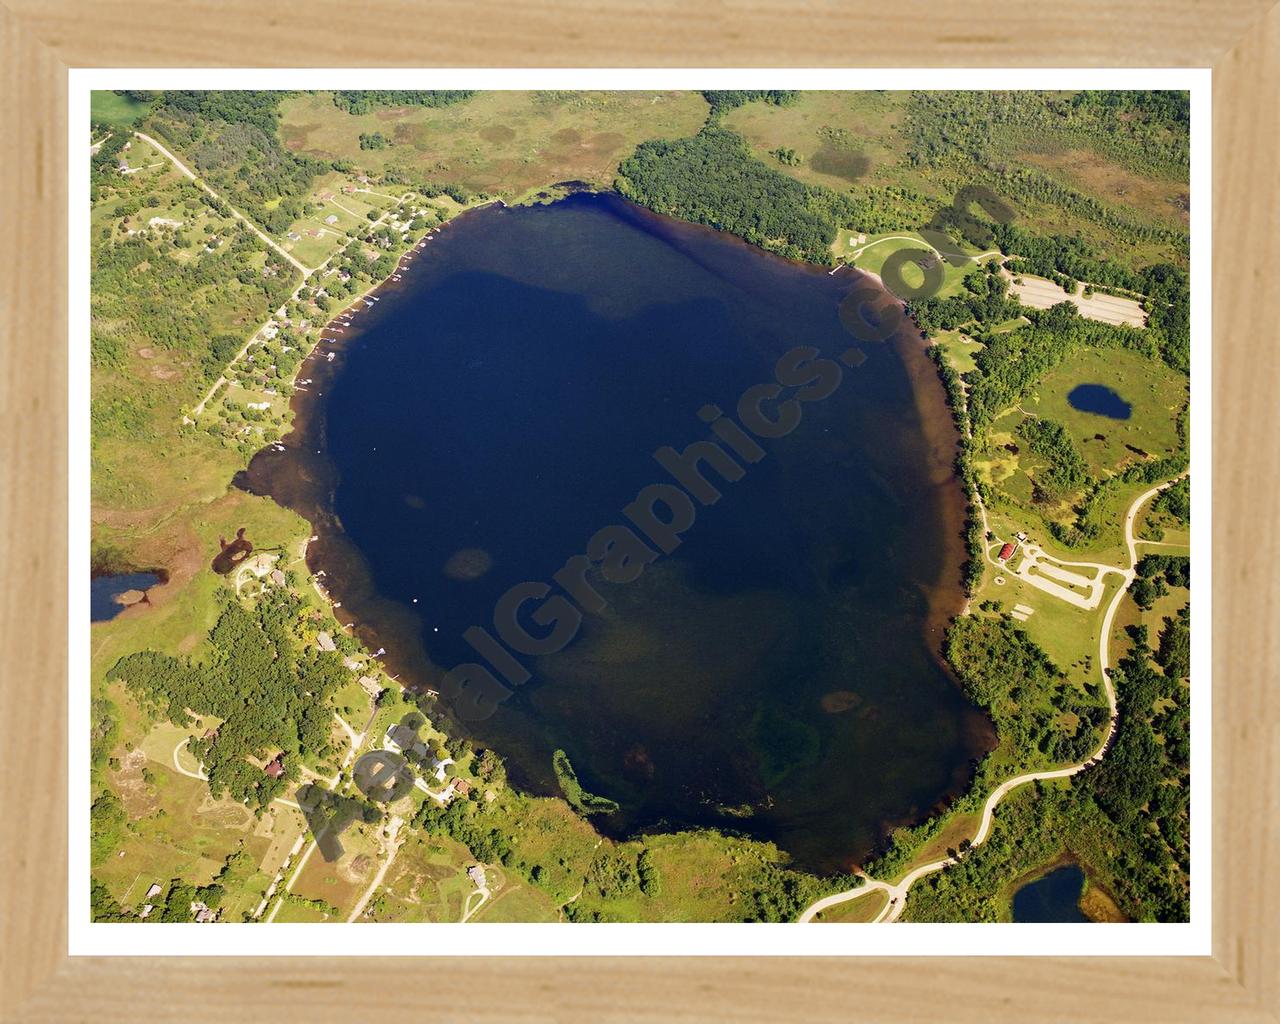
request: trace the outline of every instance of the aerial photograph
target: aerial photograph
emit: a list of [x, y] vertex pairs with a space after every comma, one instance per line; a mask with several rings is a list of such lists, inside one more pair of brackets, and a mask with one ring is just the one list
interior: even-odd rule
[[90, 679], [72, 681], [88, 708], [89, 805], [76, 812], [89, 842], [89, 921], [149, 923], [1177, 923], [1190, 921], [1190, 97], [1186, 91], [237, 90], [93, 91], [88, 138], [90, 369]]

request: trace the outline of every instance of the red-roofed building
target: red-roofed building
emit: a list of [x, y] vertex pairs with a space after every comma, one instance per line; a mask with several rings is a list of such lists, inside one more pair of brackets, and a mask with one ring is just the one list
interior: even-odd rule
[[1003, 562], [1010, 558], [1016, 550], [1017, 546], [1013, 542], [1008, 542], [1003, 545], [998, 556], [998, 560]]
[[284, 772], [283, 753], [279, 753], [270, 763], [265, 766], [264, 770], [267, 775], [273, 779], [279, 778]]

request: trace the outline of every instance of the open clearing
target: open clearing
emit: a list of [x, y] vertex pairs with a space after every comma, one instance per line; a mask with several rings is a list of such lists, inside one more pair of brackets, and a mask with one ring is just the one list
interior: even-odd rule
[[1090, 150], [1077, 148], [1063, 150], [1054, 148], [1052, 152], [1025, 150], [1018, 154], [1019, 158], [1044, 169], [1073, 187], [1094, 195], [1110, 204], [1126, 208], [1143, 220], [1184, 228], [1189, 224], [1189, 191], [1186, 182], [1138, 174]]
[[126, 97], [114, 91], [95, 90], [90, 93], [90, 120], [123, 128], [133, 127], [149, 110], [149, 105]]
[[1046, 309], [1065, 301], [1070, 301], [1078, 308], [1082, 316], [1113, 325], [1127, 324], [1137, 327], [1145, 327], [1146, 315], [1139, 303], [1132, 299], [1098, 293], [1086, 298], [1083, 294], [1084, 283], [1077, 282], [1075, 293], [1069, 294], [1054, 282], [1030, 275], [1022, 275], [1012, 278], [1006, 270], [1005, 276], [1011, 280], [1010, 289], [1022, 304], [1032, 309]]
[[[330, 93], [292, 97], [281, 103], [281, 133], [287, 147], [325, 159], [346, 158], [374, 173], [398, 169], [414, 180], [454, 184], [510, 199], [541, 189], [555, 182], [575, 180], [598, 186], [611, 186], [618, 164], [646, 139], [684, 137], [696, 133], [706, 118], [707, 103], [699, 94], [686, 92], [484, 92], [447, 107], [384, 107], [356, 116], [335, 107]], [[359, 136], [379, 133], [392, 141], [385, 149], [361, 150]]]
[[[1131, 463], [1171, 455], [1179, 449], [1178, 418], [1187, 401], [1187, 379], [1164, 364], [1124, 349], [1081, 348], [1072, 352], [1040, 381], [1031, 399], [1023, 404], [1027, 411], [1062, 424], [1068, 430], [1089, 467], [1090, 475], [1110, 474]], [[1078, 385], [1098, 382], [1112, 389], [1133, 408], [1129, 419], [1117, 420], [1071, 407], [1068, 396]]]

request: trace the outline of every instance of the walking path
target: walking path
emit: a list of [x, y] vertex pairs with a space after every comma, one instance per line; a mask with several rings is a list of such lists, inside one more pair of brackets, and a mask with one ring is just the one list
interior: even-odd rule
[[[1106, 753], [1115, 734], [1118, 713], [1116, 696], [1109, 672], [1109, 646], [1112, 624], [1121, 601], [1136, 573], [1136, 542], [1132, 530], [1137, 513], [1148, 499], [1174, 483], [1179, 477], [1145, 491], [1134, 500], [1125, 516], [1124, 535], [1130, 564], [1128, 569], [1109, 566], [1101, 568], [1123, 575], [1125, 583], [1117, 591], [1106, 610], [1099, 636], [1099, 667], [1110, 710], [1108, 727], [1099, 748], [1083, 761], [1065, 768], [1028, 773], [1006, 781], [993, 791], [984, 805], [982, 818], [970, 848], [979, 846], [989, 835], [996, 806], [1011, 791], [1030, 782], [1071, 777], [1093, 764]], [[862, 875], [863, 885], [819, 899], [804, 910], [798, 919], [800, 923], [808, 923], [825, 910], [873, 892], [885, 892], [889, 901], [872, 923], [890, 923], [897, 920], [903, 911], [909, 889], [920, 878], [945, 868], [959, 860], [956, 855], [915, 868], [894, 885]], [[979, 505], [985, 527], [985, 510]]]
[[388, 827], [388, 834], [389, 852], [369, 886], [351, 912], [348, 918], [348, 923], [355, 922], [363, 912], [367, 904], [382, 881], [393, 862], [403, 841], [397, 839], [403, 821], [399, 816], [391, 817]]

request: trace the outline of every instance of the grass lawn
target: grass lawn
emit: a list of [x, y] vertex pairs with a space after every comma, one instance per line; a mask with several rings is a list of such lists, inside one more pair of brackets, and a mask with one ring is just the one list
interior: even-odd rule
[[91, 121], [107, 124], [120, 128], [131, 128], [149, 112], [150, 105], [124, 96], [117, 92], [104, 90], [93, 90], [90, 99], [90, 109]]
[[889, 898], [883, 891], [878, 891], [835, 906], [823, 912], [813, 920], [817, 923], [868, 923], [874, 921], [884, 908]]
[[340, 836], [343, 854], [332, 862], [326, 861], [319, 848], [313, 851], [290, 890], [294, 894], [308, 900], [321, 900], [337, 908], [342, 921], [367, 889], [384, 858], [377, 833], [385, 827], [385, 823], [370, 825], [356, 823], [343, 830]]
[[[1033, 610], [1026, 621], [1014, 623], [1029, 635], [1076, 685], [1099, 684], [1097, 656], [1102, 618], [1122, 578], [1116, 574], [1108, 575], [1101, 602], [1095, 610], [1085, 610], [1038, 589], [1008, 572], [1001, 572], [988, 565], [983, 584], [973, 599], [976, 606], [987, 600], [999, 601], [1001, 614], [1009, 614], [1018, 604]], [[996, 583], [997, 577], [1005, 580], [1003, 584]]]
[[[856, 268], [882, 276], [885, 263], [891, 255], [903, 250], [932, 251], [934, 246], [916, 232], [906, 231], [877, 235], [867, 235], [865, 242], [858, 242], [858, 233], [841, 228], [831, 248], [836, 257], [850, 258]], [[977, 266], [976, 261], [957, 266], [944, 258], [941, 262], [943, 273], [943, 280], [935, 295], [941, 299], [960, 292], [964, 277]], [[923, 285], [926, 279], [925, 273], [919, 266], [909, 263], [901, 267], [902, 282], [909, 288], [917, 288]], [[964, 247], [953, 251], [976, 254], [972, 247]]]
[[975, 368], [974, 356], [984, 349], [984, 345], [974, 340], [958, 330], [941, 332], [934, 338], [934, 343], [942, 348], [948, 362], [956, 372], [963, 374]]

